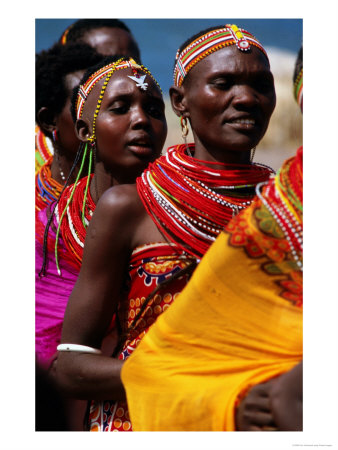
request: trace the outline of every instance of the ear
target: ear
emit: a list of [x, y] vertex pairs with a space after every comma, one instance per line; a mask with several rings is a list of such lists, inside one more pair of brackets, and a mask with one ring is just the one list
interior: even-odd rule
[[77, 136], [80, 141], [85, 142], [91, 137], [92, 130], [91, 129], [91, 125], [88, 119], [85, 118], [77, 119], [77, 120], [75, 124], [75, 131]]
[[170, 97], [172, 108], [176, 115], [180, 117], [182, 116], [185, 117], [189, 117], [189, 112], [186, 105], [186, 100], [184, 87], [182, 87], [172, 86], [169, 90]]
[[47, 108], [49, 107], [41, 107], [37, 114], [37, 122], [44, 134], [50, 137], [52, 136], [52, 132], [56, 129], [56, 122], [54, 114]]

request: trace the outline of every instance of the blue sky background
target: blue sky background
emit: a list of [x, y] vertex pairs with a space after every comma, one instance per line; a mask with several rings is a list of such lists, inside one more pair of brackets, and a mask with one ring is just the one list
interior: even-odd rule
[[[296, 54], [302, 44], [303, 34], [303, 19], [245, 19], [227, 18], [205, 19], [125, 19], [119, 17], [131, 30], [140, 47], [143, 64], [149, 68], [162, 87], [164, 94], [167, 94], [172, 82], [172, 71], [175, 54], [179, 46], [187, 39], [196, 33], [211, 26], [229, 23], [234, 23], [255, 35], [265, 48], [276, 47]], [[63, 32], [75, 19], [36, 19], [35, 36], [36, 52], [47, 49], [57, 41]]]

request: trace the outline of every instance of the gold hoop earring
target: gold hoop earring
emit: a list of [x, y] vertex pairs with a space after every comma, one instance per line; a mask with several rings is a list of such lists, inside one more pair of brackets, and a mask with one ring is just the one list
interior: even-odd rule
[[188, 135], [189, 131], [187, 118], [182, 116], [180, 118], [180, 122], [182, 134], [182, 137], [185, 143], [186, 143], [186, 136]]
[[185, 146], [187, 153], [191, 158], [192, 156], [189, 147], [187, 144], [187, 140], [186, 138], [189, 132], [188, 123], [188, 121], [186, 117], [182, 116], [180, 118], [180, 122], [182, 134], [182, 136]]

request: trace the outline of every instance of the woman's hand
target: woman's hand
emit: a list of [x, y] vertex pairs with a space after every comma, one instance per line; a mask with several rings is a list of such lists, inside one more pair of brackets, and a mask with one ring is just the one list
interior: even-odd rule
[[236, 412], [236, 429], [239, 431], [274, 431], [277, 429], [271, 409], [270, 404], [270, 397], [271, 381], [256, 385], [249, 390], [247, 394], [242, 400]]
[[246, 396], [242, 400], [236, 412], [236, 429], [239, 431], [302, 431], [303, 412], [302, 387], [302, 362], [289, 371], [265, 383], [259, 384], [250, 389]]

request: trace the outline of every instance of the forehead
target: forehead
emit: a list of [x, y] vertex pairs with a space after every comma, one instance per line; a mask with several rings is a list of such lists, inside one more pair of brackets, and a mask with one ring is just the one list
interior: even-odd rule
[[138, 52], [136, 49], [136, 44], [130, 33], [125, 30], [120, 28], [116, 28], [102, 27], [103, 28], [94, 29], [87, 31], [84, 35], [82, 40], [88, 44], [93, 47], [100, 53], [104, 55], [121, 54], [129, 54], [134, 57], [138, 57]]
[[195, 65], [191, 70], [188, 75], [190, 78], [201, 77], [206, 78], [214, 74], [223, 72], [226, 73], [238, 74], [239, 75], [265, 71], [270, 73], [270, 68], [269, 63], [265, 55], [257, 48], [252, 45], [250, 52], [244, 52], [238, 49], [235, 45], [230, 45], [232, 46], [225, 47], [209, 55]]
[[[146, 90], [141, 89], [133, 79], [129, 78], [129, 76], [134, 76], [134, 74], [130, 68], [127, 69], [122, 69], [115, 72], [111, 77], [108, 83], [103, 96], [101, 108], [110, 103], [113, 99], [122, 97], [131, 96], [129, 97], [135, 96], [139, 98], [144, 97], [154, 97], [162, 100], [162, 95], [156, 83], [151, 76], [139, 70], [138, 73], [142, 78], [145, 74], [144, 82], [148, 84]], [[90, 92], [84, 105], [83, 116], [91, 116], [94, 112], [106, 77], [98, 81]]]
[[[162, 98], [161, 92], [153, 78], [149, 75], [139, 70], [137, 71], [138, 79], [130, 68], [116, 71], [111, 77], [107, 86], [105, 95], [112, 94], [116, 95], [120, 94], [137, 93], [148, 95], [156, 96]], [[146, 83], [146, 89], [142, 89], [138, 84]]]

